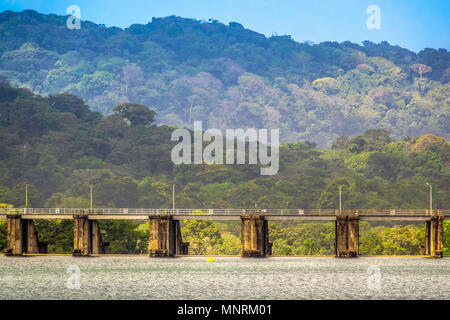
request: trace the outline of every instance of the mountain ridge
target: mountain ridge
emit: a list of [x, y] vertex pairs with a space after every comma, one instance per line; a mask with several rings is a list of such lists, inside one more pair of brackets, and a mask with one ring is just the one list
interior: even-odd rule
[[[298, 43], [287, 36], [268, 37], [245, 28], [237, 22], [230, 22], [228, 26], [214, 20], [205, 24], [201, 21], [173, 16], [153, 19], [148, 24], [132, 24], [127, 28], [107, 27], [83, 20], [80, 30], [70, 30], [65, 27], [67, 16], [45, 15], [29, 10], [21, 12], [6, 11], [0, 14], [0, 74], [14, 86], [28, 88], [41, 95], [69, 92], [83, 98], [93, 110], [109, 115], [115, 105], [128, 101], [144, 104], [158, 112], [158, 123], [190, 127], [195, 120], [202, 120], [206, 127], [223, 128], [280, 128], [282, 141], [308, 140], [327, 147], [338, 137], [344, 135], [354, 136], [369, 128], [381, 128], [389, 130], [394, 138], [432, 133], [449, 138], [449, 106], [450, 54], [446, 49], [424, 49], [418, 53], [384, 42], [376, 44], [367, 41], [360, 45], [349, 42], [324, 42], [317, 44]], [[430, 72], [420, 75], [411, 68], [416, 64], [430, 66]]]

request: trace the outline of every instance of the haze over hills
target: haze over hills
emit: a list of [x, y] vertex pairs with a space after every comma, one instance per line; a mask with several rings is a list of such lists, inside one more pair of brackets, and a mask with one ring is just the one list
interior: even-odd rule
[[445, 49], [425, 49], [417, 54], [406, 49], [383, 42], [379, 44], [368, 42], [362, 44], [327, 42], [316, 44], [295, 42], [288, 36], [273, 36], [269, 38], [245, 28], [238, 23], [223, 24], [217, 21], [206, 22], [177, 17], [155, 18], [146, 25], [135, 24], [125, 29], [104, 26], [83, 21], [80, 30], [69, 30], [66, 26], [67, 16], [47, 15], [28, 10], [19, 13], [10, 11], [0, 12], [0, 75], [8, 79], [12, 86], [29, 88], [35, 93], [44, 95], [68, 92], [83, 98], [93, 110], [109, 115], [115, 105], [128, 101], [144, 104], [157, 112], [159, 123], [190, 127], [195, 120], [202, 120], [205, 128], [280, 128], [282, 141], [306, 140], [328, 147], [340, 136], [361, 134], [365, 129], [380, 128], [389, 130], [393, 138], [433, 133], [449, 139], [450, 87], [450, 53]]
[[[364, 135], [351, 138], [339, 137], [331, 150], [314, 148], [314, 144], [303, 142], [282, 144], [280, 148], [280, 170], [275, 176], [260, 176], [259, 165], [206, 165], [174, 165], [171, 160], [171, 151], [175, 143], [169, 140], [174, 127], [154, 125], [152, 115], [145, 120], [119, 112], [106, 117], [97, 112], [92, 112], [82, 100], [71, 94], [60, 94], [49, 97], [35, 96], [25, 89], [12, 88], [6, 83], [0, 83], [0, 207], [25, 207], [25, 184], [28, 184], [28, 207], [89, 208], [89, 185], [93, 186], [93, 202], [96, 208], [170, 208], [172, 204], [172, 184], [176, 185], [176, 204], [178, 208], [255, 208], [335, 208], [338, 201], [338, 186], [342, 187], [344, 208], [426, 208], [428, 204], [428, 181], [433, 187], [433, 202], [436, 208], [448, 208], [450, 204], [450, 145], [444, 138], [429, 134], [410, 140], [393, 141], [385, 130], [367, 130]], [[325, 255], [334, 254], [334, 223], [282, 223], [270, 227], [270, 238], [274, 244], [274, 254]], [[362, 222], [361, 227], [360, 250], [361, 254], [419, 254], [425, 231], [424, 225], [386, 228]], [[210, 254], [240, 254], [240, 223], [190, 220], [183, 224], [183, 238], [190, 243], [190, 249], [193, 254], [204, 254], [207, 247]], [[148, 253], [149, 226], [135, 221], [114, 220], [102, 222], [101, 228], [104, 241], [110, 242], [111, 253]], [[70, 253], [73, 249], [73, 222], [69, 220], [52, 220], [40, 220], [36, 224], [40, 240], [49, 243], [48, 253]], [[7, 221], [0, 218], [0, 251], [7, 246]], [[445, 237], [444, 254], [449, 254], [450, 234], [447, 222], [444, 231]]]

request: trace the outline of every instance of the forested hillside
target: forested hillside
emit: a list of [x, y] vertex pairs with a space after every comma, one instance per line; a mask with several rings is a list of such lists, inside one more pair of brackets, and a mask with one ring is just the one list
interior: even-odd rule
[[[176, 17], [154, 18], [147, 24], [121, 29], [83, 21], [80, 30], [68, 30], [65, 16], [45, 15], [30, 10], [19, 13], [7, 11], [0, 14], [0, 206], [25, 206], [25, 186], [27, 182], [30, 207], [89, 207], [89, 185], [93, 185], [94, 207], [172, 207], [171, 186], [176, 185], [176, 207], [192, 208], [337, 208], [338, 186], [343, 185], [343, 208], [428, 208], [428, 182], [433, 185], [433, 199], [435, 208], [450, 208], [450, 120], [450, 53], [444, 49], [425, 49], [418, 53], [383, 42], [377, 44], [366, 41], [360, 45], [348, 42], [299, 43], [286, 36], [265, 37], [235, 22], [225, 25], [215, 20], [201, 21]], [[276, 176], [261, 176], [258, 165], [174, 165], [170, 159], [172, 130], [181, 126], [191, 128], [194, 120], [203, 120], [203, 128], [279, 128], [281, 133], [280, 170]], [[290, 255], [333, 254], [334, 225], [329, 223], [271, 223], [269, 236], [274, 245], [274, 254]], [[361, 223], [360, 249], [362, 254], [419, 254], [424, 225], [372, 225]], [[184, 221], [183, 240], [190, 242], [190, 252], [196, 254], [240, 254], [239, 224], [208, 221]], [[111, 253], [146, 253], [148, 241], [148, 224], [131, 221], [101, 221], [103, 241], [110, 242]], [[49, 252], [71, 252], [73, 244], [72, 221], [37, 221], [36, 225], [40, 240], [49, 243]], [[6, 245], [6, 222], [0, 220], [0, 250]], [[450, 253], [450, 225], [445, 223], [445, 255]]]
[[[171, 185], [176, 184], [176, 205], [180, 208], [251, 208], [255, 206], [270, 208], [337, 208], [338, 185], [343, 185], [343, 208], [426, 208], [428, 204], [428, 182], [433, 184], [435, 208], [450, 208], [450, 146], [444, 138], [429, 134], [414, 139], [392, 140], [386, 130], [368, 130], [356, 137], [340, 136], [330, 149], [319, 149], [311, 142], [283, 143], [280, 149], [280, 170], [276, 176], [261, 176], [257, 165], [172, 165], [170, 154], [174, 142], [169, 141], [174, 127], [154, 125], [154, 112], [136, 104], [125, 113], [121, 107], [115, 108], [115, 113], [106, 117], [99, 113], [91, 111], [84, 101], [73, 95], [62, 94], [43, 97], [32, 94], [28, 89], [16, 89], [3, 82], [0, 86], [0, 202], [20, 207], [25, 205], [25, 183], [29, 184], [29, 207], [89, 207], [89, 184], [93, 184], [95, 207], [171, 207]], [[302, 226], [283, 224], [271, 228], [271, 238], [275, 244], [274, 250], [278, 254], [331, 254], [333, 226], [311, 224]], [[184, 235], [197, 253], [214, 252], [238, 254], [239, 250], [239, 226], [209, 222], [184, 224]], [[362, 226], [369, 238], [361, 239], [365, 253], [375, 254], [390, 253], [402, 254], [419, 252], [420, 228], [412, 226], [386, 230], [381, 227], [372, 229]], [[112, 242], [112, 251], [118, 253], [145, 253], [148, 239], [148, 228], [135, 222], [103, 222], [104, 238]], [[50, 252], [70, 252], [73, 235], [71, 221], [38, 223], [41, 240], [51, 243]], [[4, 245], [5, 222], [0, 222], [0, 248]], [[311, 235], [318, 235], [317, 239], [311, 240]]]
[[393, 141], [386, 130], [366, 130], [362, 136], [350, 137], [342, 136], [337, 139], [330, 150], [317, 148], [311, 142], [283, 143], [280, 148], [280, 170], [276, 176], [261, 176], [258, 165], [174, 165], [171, 160], [171, 149], [176, 144], [169, 139], [174, 127], [154, 125], [155, 114], [144, 106], [136, 105], [125, 113], [119, 107], [110, 117], [91, 111], [83, 101], [74, 95], [62, 94], [46, 97], [37, 96], [25, 89], [16, 89], [3, 82], [0, 88], [0, 201], [20, 206], [24, 204], [23, 189], [25, 181], [30, 183], [30, 202], [32, 206], [87, 207], [88, 184], [94, 184], [96, 206], [131, 207], [152, 207], [171, 206], [171, 184], [177, 184], [177, 202], [180, 207], [225, 207], [248, 208], [257, 203], [260, 207], [279, 208], [336, 208], [336, 184], [343, 184], [345, 205], [349, 208], [387, 208], [391, 207], [426, 208], [428, 202], [426, 181], [435, 185], [435, 206], [450, 208], [448, 195], [450, 191], [450, 146], [444, 138], [433, 135], [426, 135], [413, 139], [406, 138], [400, 141]]
[[135, 24], [125, 29], [104, 26], [83, 21], [80, 30], [66, 29], [66, 16], [45, 15], [29, 10], [20, 13], [8, 11], [0, 13], [0, 75], [4, 77], [15, 87], [27, 88], [40, 95], [68, 92], [83, 98], [94, 111], [110, 114], [115, 105], [129, 101], [146, 105], [157, 112], [157, 123], [190, 127], [194, 120], [203, 120], [205, 128], [280, 128], [282, 141], [296, 142], [304, 140], [317, 143], [321, 147], [329, 147], [340, 135], [355, 136], [367, 129], [387, 129], [395, 139], [412, 138], [425, 134], [435, 134], [449, 139], [450, 53], [444, 49], [425, 49], [417, 54], [406, 49], [384, 42], [377, 44], [366, 41], [362, 44], [327, 42], [316, 44], [295, 42], [288, 36], [267, 37], [247, 29], [238, 23], [223, 24], [213, 20], [207, 22], [177, 17], [154, 18], [146, 25]]

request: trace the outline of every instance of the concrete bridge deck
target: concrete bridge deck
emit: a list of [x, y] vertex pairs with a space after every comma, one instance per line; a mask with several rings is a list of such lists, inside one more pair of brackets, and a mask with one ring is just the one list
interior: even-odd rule
[[[323, 216], [315, 215], [284, 215], [280, 216], [272, 215], [268, 215], [264, 218], [269, 221], [336, 221], [336, 216], [332, 215], [321, 215]], [[417, 222], [429, 221], [430, 216], [401, 216], [383, 215], [365, 216], [359, 216], [360, 221], [394, 221]], [[241, 220], [240, 216], [236, 215], [174, 215], [172, 220], [206, 220], [229, 221], [239, 221]], [[151, 215], [104, 215], [88, 214], [87, 216], [89, 220], [148, 220]], [[39, 219], [43, 220], [48, 219], [60, 219], [73, 220], [73, 215], [47, 215], [27, 214], [21, 216], [22, 219], [29, 220], [34, 220]], [[8, 215], [0, 215], [0, 219], [6, 219]]]
[[[339, 209], [156, 209], [134, 208], [96, 208], [92, 209], [84, 208], [0, 208], [0, 219], [5, 219], [9, 215], [21, 215], [22, 219], [34, 220], [35, 219], [73, 219], [73, 215], [86, 215], [89, 220], [148, 220], [150, 216], [157, 215], [165, 215], [172, 216], [174, 220], [240, 220], [240, 216], [245, 214], [252, 213], [264, 215], [266, 220], [271, 221], [334, 221], [339, 214]], [[358, 215], [360, 220], [365, 221], [426, 221], [430, 219], [430, 210], [424, 209], [353, 209], [341, 211], [344, 214]], [[439, 214], [445, 216], [450, 216], [450, 209], [433, 210], [433, 214]]]

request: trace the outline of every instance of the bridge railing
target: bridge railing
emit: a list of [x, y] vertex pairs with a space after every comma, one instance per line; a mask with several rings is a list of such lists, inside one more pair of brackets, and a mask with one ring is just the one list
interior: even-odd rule
[[276, 215], [334, 215], [338, 214], [338, 210], [334, 209], [246, 209], [175, 209], [159, 209], [137, 208], [96, 208], [92, 209], [82, 208], [0, 208], [0, 214], [26, 214], [49, 215], [69, 215], [80, 214], [103, 215], [165, 215], [222, 215], [232, 215], [253, 214]]
[[70, 215], [79, 214], [102, 215], [214, 215], [240, 215], [245, 213], [245, 209], [164, 209], [142, 208], [96, 208], [92, 209], [86, 208], [0, 208], [0, 215], [8, 215], [19, 214], [21, 215], [25, 214], [30, 215], [34, 214], [39, 215]]
[[353, 210], [360, 215], [369, 215], [373, 216], [380, 215], [384, 216], [388, 215], [395, 216], [428, 216], [432, 214], [435, 215], [441, 215], [450, 214], [450, 210], [433, 209], [432, 213], [429, 209], [357, 209]]
[[[306, 215], [317, 216], [327, 216], [340, 214], [338, 209], [230, 209], [162, 209], [140, 208], [96, 208], [92, 209], [86, 208], [0, 208], [0, 215], [34, 214], [39, 215], [69, 215], [80, 214], [103, 215], [209, 215], [232, 216], [246, 214], [260, 214], [278, 216]], [[357, 214], [363, 216], [384, 216], [388, 215], [395, 216], [426, 216], [430, 215], [430, 210], [424, 209], [354, 209], [348, 210], [342, 210], [342, 214]], [[438, 210], [434, 209], [432, 214], [437, 214], [450, 216], [450, 209]]]

